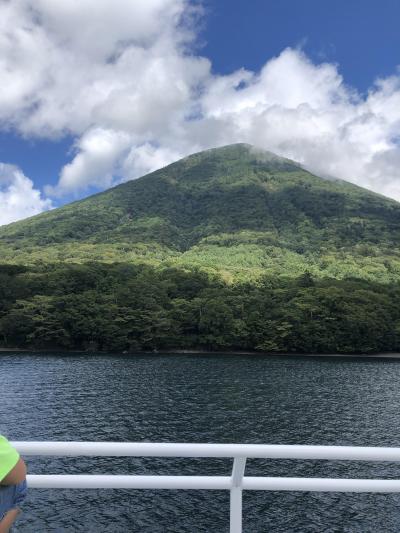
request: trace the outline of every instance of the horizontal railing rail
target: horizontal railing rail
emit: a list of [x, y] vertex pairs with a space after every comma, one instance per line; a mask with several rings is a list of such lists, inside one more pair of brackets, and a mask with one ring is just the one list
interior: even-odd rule
[[340, 492], [378, 492], [383, 493], [400, 492], [400, 479], [350, 479], [328, 478], [263, 477], [245, 476], [246, 458], [281, 459], [375, 461], [393, 462], [400, 461], [400, 448], [377, 447], [287, 445], [235, 444], [147, 443], [83, 442], [24, 442], [20, 441], [11, 443], [24, 456], [63, 456], [154, 457], [230, 458], [234, 460], [231, 476], [112, 475], [28, 475], [28, 484], [30, 488], [117, 489], [173, 489], [196, 490], [230, 490], [230, 533], [238, 533], [242, 532], [242, 490], [299, 491]]

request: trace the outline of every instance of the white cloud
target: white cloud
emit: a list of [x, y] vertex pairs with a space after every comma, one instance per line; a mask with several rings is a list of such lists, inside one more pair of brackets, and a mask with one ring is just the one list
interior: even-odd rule
[[399, 140], [400, 136], [400, 77], [398, 73], [376, 82], [365, 97], [346, 85], [335, 64], [314, 64], [300, 50], [286, 49], [277, 57], [268, 60], [259, 72], [240, 70], [225, 76], [212, 75], [209, 61], [192, 51], [196, 36], [193, 25], [184, 18], [192, 9], [189, 0], [114, 0], [71, 0], [67, 3], [48, 0], [14, 0], [0, 3], [0, 77], [3, 81], [0, 96], [0, 126], [12, 127], [26, 136], [58, 137], [68, 133], [76, 136], [76, 152], [71, 162], [61, 170], [58, 186], [46, 189], [49, 194], [60, 195], [82, 192], [90, 186], [103, 188], [123, 179], [131, 179], [197, 150], [234, 142], [247, 142], [299, 161], [319, 174], [337, 176], [400, 200]]
[[155, 146], [149, 143], [146, 143], [140, 146], [133, 146], [123, 163], [123, 167], [121, 170], [121, 174], [125, 180], [139, 177], [149, 172], [156, 170], [165, 166], [168, 164], [181, 158], [182, 154], [168, 148]]
[[190, 25], [182, 23], [184, 14], [190, 10], [186, 0], [149, 0], [143, 1], [121, 0], [70, 0], [66, 2], [55, 2], [51, 0], [13, 0], [13, 2], [0, 2], [0, 74], [3, 89], [0, 93], [0, 124], [12, 126], [26, 135], [56, 137], [67, 133], [81, 135], [90, 127], [101, 127], [134, 131], [141, 135], [156, 135], [170, 126], [170, 121], [180, 119], [186, 105], [190, 105], [192, 86], [209, 71], [208, 60], [185, 54], [186, 44], [192, 37]]
[[41, 193], [33, 187], [33, 182], [27, 177], [23, 173], [18, 167], [0, 162], [0, 225], [7, 224], [14, 221], [31, 216], [52, 208], [51, 200], [42, 198]]
[[[125, 151], [117, 161], [126, 179], [140, 175], [197, 150], [233, 142], [244, 141], [267, 149], [300, 162], [318, 174], [335, 176], [345, 179], [400, 200], [400, 168], [391, 162], [400, 154], [397, 140], [400, 133], [400, 93], [398, 77], [378, 81], [365, 98], [345, 85], [336, 67], [330, 64], [314, 65], [301, 51], [288, 49], [279, 56], [269, 61], [259, 73], [239, 71], [227, 76], [211, 76], [207, 70], [202, 80], [203, 92], [185, 101], [181, 113], [176, 113], [154, 101], [150, 103], [144, 99], [143, 115], [139, 114], [136, 123], [125, 124], [117, 123], [118, 113], [110, 107], [108, 111], [115, 119], [106, 121], [116, 136], [122, 127], [129, 134], [133, 148], [128, 156]], [[163, 127], [154, 127], [152, 115], [164, 117]], [[185, 120], [190, 110], [198, 112], [194, 119]], [[122, 96], [118, 106], [123, 106], [126, 101]], [[85, 183], [84, 175], [77, 182]]]
[[32, 13], [46, 30], [53, 43], [63, 48], [67, 47], [96, 60], [110, 59], [120, 49], [124, 48], [125, 43], [130, 43], [141, 46], [151, 45], [159, 33], [171, 31], [171, 22], [179, 18], [184, 7], [184, 0], [141, 0], [137, 1], [125, 0], [73, 0], [66, 2], [56, 2], [52, 0], [13, 0], [23, 11]]
[[82, 136], [77, 145], [78, 153], [71, 163], [67, 164], [62, 170], [59, 181], [56, 187], [46, 187], [46, 193], [50, 195], [61, 196], [74, 193], [78, 190], [83, 190], [91, 186], [96, 186], [104, 188], [109, 187], [113, 181], [113, 177], [118, 171], [117, 164], [125, 152], [129, 152], [131, 144], [129, 135], [123, 132], [116, 132], [98, 128], [90, 130]]

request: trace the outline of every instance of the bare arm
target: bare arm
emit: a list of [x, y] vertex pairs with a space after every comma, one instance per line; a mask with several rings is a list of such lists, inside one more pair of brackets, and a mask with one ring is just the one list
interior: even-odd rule
[[0, 485], [17, 485], [25, 480], [27, 471], [26, 466], [24, 461], [20, 458], [15, 466], [3, 479], [0, 483]]
[[13, 509], [9, 511], [8, 511], [1, 522], [0, 523], [0, 533], [7, 533], [9, 532], [11, 527], [21, 511], [18, 509]]

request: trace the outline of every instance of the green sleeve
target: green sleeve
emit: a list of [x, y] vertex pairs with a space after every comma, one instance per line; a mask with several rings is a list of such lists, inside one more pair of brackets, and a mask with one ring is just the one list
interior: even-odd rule
[[17, 463], [19, 459], [19, 455], [17, 451], [10, 445], [6, 438], [0, 435], [0, 482], [8, 474]]

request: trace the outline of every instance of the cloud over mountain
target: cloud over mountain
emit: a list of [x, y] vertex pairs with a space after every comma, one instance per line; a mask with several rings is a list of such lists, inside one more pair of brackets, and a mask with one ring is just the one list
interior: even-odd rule
[[71, 162], [61, 170], [58, 186], [46, 189], [52, 195], [79, 193], [91, 186], [106, 187], [117, 181], [134, 178], [180, 157], [205, 148], [236, 142], [248, 142], [301, 162], [319, 174], [337, 176], [400, 200], [400, 74], [377, 81], [364, 96], [346, 85], [335, 64], [314, 64], [302, 51], [288, 48], [277, 57], [268, 60], [258, 73], [241, 69], [225, 76], [213, 74], [209, 60], [196, 52], [196, 22], [200, 12], [187, 0], [149, 0], [142, 2], [127, 0], [72, 0], [68, 2], [45, 0], [15, 0], [0, 3], [0, 73], [3, 89], [0, 94], [0, 126], [13, 128], [25, 136], [58, 138], [68, 133], [76, 137], [76, 150]]
[[46, 210], [51, 209], [52, 203], [50, 199], [44, 199], [39, 190], [35, 189], [32, 181], [24, 175], [22, 171], [17, 167], [8, 164], [0, 163], [0, 203], [1, 207], [0, 214], [0, 225], [7, 224], [18, 220], [24, 218], [38, 214]]

